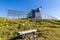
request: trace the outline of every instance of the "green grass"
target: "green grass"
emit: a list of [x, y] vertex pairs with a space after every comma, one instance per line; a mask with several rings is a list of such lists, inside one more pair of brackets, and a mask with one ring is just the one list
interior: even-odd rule
[[[0, 40], [8, 40], [17, 36], [17, 32], [20, 31], [22, 31], [32, 29], [37, 29], [39, 31], [35, 34], [42, 33], [43, 35], [43, 36], [36, 39], [41, 40], [60, 40], [60, 20], [52, 20], [40, 19], [36, 19], [37, 22], [32, 22], [33, 19], [14, 19], [4, 18], [0, 18]], [[20, 24], [21, 25], [21, 29], [19, 29], [17, 28], [17, 24]], [[31, 34], [28, 34], [29, 37]], [[6, 26], [6, 24], [7, 24], [7, 25]], [[18, 40], [18, 39], [17, 38], [17, 40]], [[19, 40], [20, 40], [20, 39], [19, 38]]]

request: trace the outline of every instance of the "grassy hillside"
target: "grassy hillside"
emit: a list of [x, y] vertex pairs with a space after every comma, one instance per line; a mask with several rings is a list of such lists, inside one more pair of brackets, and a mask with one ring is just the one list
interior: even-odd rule
[[[35, 19], [12, 19], [4, 18], [0, 18], [0, 40], [8, 40], [14, 38], [16, 35], [17, 37], [17, 32], [20, 31], [22, 31], [32, 29], [37, 29], [38, 30], [37, 34], [40, 33], [44, 34], [43, 35], [43, 36], [38, 38], [38, 40], [60, 40], [60, 20], [51, 20], [39, 19], [33, 20]], [[20, 24], [21, 28], [19, 30], [17, 27], [18, 24]], [[17, 39], [15, 40], [19, 40], [21, 39]], [[35, 23], [35, 21], [36, 21], [36, 22]]]

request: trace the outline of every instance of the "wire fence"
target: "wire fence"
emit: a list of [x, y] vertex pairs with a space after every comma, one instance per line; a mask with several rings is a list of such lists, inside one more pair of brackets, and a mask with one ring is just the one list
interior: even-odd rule
[[[10, 10], [8, 10], [7, 17], [8, 19], [9, 17], [16, 18], [27, 18], [28, 15], [27, 14], [31, 12], [22, 11]], [[39, 15], [43, 18], [40, 19], [53, 19], [57, 20], [57, 18], [55, 18], [55, 17], [48, 14]], [[38, 16], [37, 14], [36, 16]], [[43, 17], [43, 15], [44, 15], [44, 16]]]

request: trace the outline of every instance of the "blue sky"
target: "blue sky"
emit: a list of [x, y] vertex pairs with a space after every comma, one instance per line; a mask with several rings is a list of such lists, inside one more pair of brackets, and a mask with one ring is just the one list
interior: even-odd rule
[[53, 16], [57, 18], [58, 19], [60, 19], [60, 0], [0, 0], [0, 17], [7, 17], [7, 13], [8, 9], [21, 11], [30, 11], [31, 9], [35, 9], [41, 6], [42, 6], [42, 14], [48, 14]]

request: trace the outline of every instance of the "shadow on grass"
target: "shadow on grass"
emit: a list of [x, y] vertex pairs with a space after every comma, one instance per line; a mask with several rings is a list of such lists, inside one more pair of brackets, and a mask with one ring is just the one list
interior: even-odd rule
[[18, 36], [17, 36], [15, 37], [14, 37], [8, 40], [12, 40], [23, 39]]

